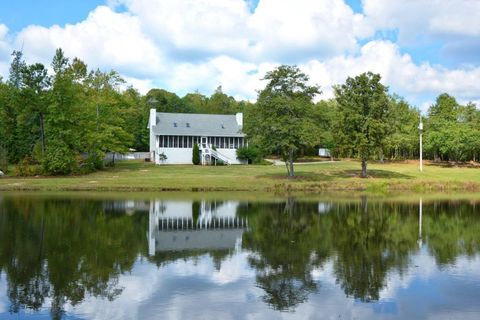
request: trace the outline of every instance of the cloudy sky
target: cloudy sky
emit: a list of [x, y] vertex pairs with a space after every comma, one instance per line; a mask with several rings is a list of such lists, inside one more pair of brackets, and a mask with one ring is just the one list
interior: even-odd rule
[[255, 100], [256, 90], [264, 87], [261, 79], [265, 72], [280, 64], [298, 64], [323, 90], [322, 98], [332, 98], [331, 85], [343, 82], [346, 78], [369, 70], [381, 74], [390, 91], [399, 94], [423, 110], [442, 92], [448, 92], [462, 102], [480, 102], [480, 0], [81, 0], [21, 0], [11, 1], [1, 0], [0, 5], [0, 76], [7, 77], [11, 50], [23, 48], [27, 62], [40, 62], [49, 65], [56, 48], [62, 47], [68, 56], [81, 58], [92, 68], [117, 70], [128, 82], [145, 94], [151, 87], [161, 87], [181, 95], [197, 90], [209, 96], [219, 84], [225, 92], [237, 98]]

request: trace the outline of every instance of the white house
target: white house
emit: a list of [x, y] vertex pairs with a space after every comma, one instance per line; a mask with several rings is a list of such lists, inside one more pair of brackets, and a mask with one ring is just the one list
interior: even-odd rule
[[[238, 148], [246, 145], [245, 136], [242, 131], [243, 123], [243, 113], [238, 113], [234, 115], [200, 114], [174, 113], [168, 113], [156, 112], [156, 109], [151, 109], [150, 114], [148, 127], [150, 132], [150, 147], [151, 159], [157, 164], [192, 164], [192, 150], [194, 144], [198, 144], [201, 154], [201, 160], [202, 164], [206, 164], [213, 163], [219, 160], [227, 164], [239, 164], [243, 162], [236, 158], [236, 151]], [[160, 159], [162, 154], [166, 156], [165, 160]]]

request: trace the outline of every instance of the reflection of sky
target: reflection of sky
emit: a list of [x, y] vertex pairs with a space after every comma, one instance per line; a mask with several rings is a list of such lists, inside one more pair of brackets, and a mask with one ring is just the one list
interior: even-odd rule
[[[402, 275], [395, 271], [389, 273], [385, 282], [386, 286], [380, 293], [380, 300], [372, 303], [365, 303], [346, 296], [333, 275], [333, 261], [329, 260], [320, 268], [313, 270], [312, 276], [318, 284], [319, 290], [317, 294], [310, 295], [307, 302], [299, 305], [294, 312], [282, 313], [274, 310], [262, 301], [263, 291], [255, 285], [255, 272], [248, 264], [247, 258], [249, 254], [238, 249], [223, 261], [219, 270], [215, 269], [214, 263], [210, 257], [206, 255], [193, 259], [180, 260], [158, 268], [144, 260], [138, 260], [132, 272], [121, 276], [118, 285], [123, 288], [122, 294], [113, 301], [88, 297], [78, 307], [66, 306], [67, 318], [74, 319], [230, 319], [374, 319], [458, 319], [467, 320], [480, 318], [480, 306], [477, 301], [480, 296], [480, 254], [473, 258], [459, 257], [454, 265], [439, 267], [425, 249], [411, 257], [411, 264], [408, 270]], [[49, 318], [48, 309], [44, 309], [40, 314], [24, 313], [20, 315], [9, 315], [8, 310], [8, 301], [5, 275], [3, 273], [0, 283], [0, 319], [9, 318], [16, 319], [31, 316], [35, 318]]]

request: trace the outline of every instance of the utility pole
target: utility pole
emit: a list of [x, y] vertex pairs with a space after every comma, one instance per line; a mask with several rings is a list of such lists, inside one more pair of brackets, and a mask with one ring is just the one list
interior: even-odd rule
[[422, 117], [420, 114], [420, 121], [418, 129], [419, 129], [420, 135], [419, 143], [420, 149], [420, 172], [423, 172], [423, 142], [422, 144], [423, 126]]

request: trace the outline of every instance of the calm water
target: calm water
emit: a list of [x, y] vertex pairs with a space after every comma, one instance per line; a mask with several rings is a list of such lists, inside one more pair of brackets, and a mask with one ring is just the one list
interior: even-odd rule
[[80, 195], [74, 196], [0, 195], [0, 319], [46, 318], [85, 319], [378, 319], [480, 319], [480, 203], [473, 201], [421, 201], [413, 198], [405, 202], [382, 201], [361, 197], [344, 200], [302, 201], [292, 198], [263, 202], [228, 199], [204, 200], [185, 197], [138, 200], [112, 200]]

